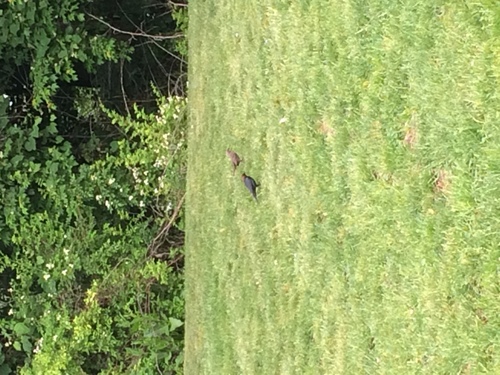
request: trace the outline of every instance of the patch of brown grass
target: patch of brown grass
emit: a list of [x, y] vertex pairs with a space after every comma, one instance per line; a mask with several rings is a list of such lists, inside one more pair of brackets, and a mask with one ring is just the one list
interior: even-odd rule
[[330, 137], [335, 135], [335, 131], [331, 125], [328, 120], [323, 118], [319, 123], [317, 128], [318, 132], [325, 136], [326, 137]]
[[405, 124], [405, 132], [403, 140], [403, 144], [410, 149], [414, 148], [418, 140], [417, 123], [417, 115], [413, 112], [410, 119]]
[[450, 180], [450, 176], [449, 172], [448, 172], [443, 169], [440, 169], [436, 171], [434, 182], [434, 190], [438, 193], [446, 193], [449, 189], [451, 181]]

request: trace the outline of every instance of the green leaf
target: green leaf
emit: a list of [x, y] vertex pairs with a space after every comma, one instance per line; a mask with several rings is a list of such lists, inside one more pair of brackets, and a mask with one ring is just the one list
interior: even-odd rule
[[45, 262], [43, 257], [41, 256], [37, 256], [36, 261], [37, 265], [41, 265]]
[[59, 163], [58, 162], [54, 162], [53, 164], [52, 162], [49, 168], [50, 172], [55, 174], [56, 173], [57, 173], [59, 167]]
[[20, 28], [18, 23], [12, 23], [9, 28], [10, 33], [14, 35], [18, 32]]
[[112, 153], [116, 152], [118, 149], [118, 142], [116, 141], [112, 141], [110, 144], [110, 148]]
[[182, 326], [183, 324], [183, 322], [182, 321], [175, 318], [170, 317], [169, 319], [170, 323], [170, 330], [173, 331], [177, 328]]
[[62, 50], [58, 53], [58, 57], [61, 59], [67, 58], [68, 54], [66, 50], [64, 49]]
[[50, 134], [56, 134], [57, 132], [57, 127], [55, 122], [51, 122], [47, 128], [47, 132]]
[[16, 341], [13, 344], [14, 349], [18, 351], [21, 351], [22, 349], [20, 342]]
[[27, 353], [31, 353], [33, 346], [31, 342], [29, 341], [28, 336], [22, 336], [21, 338], [22, 346], [23, 350]]
[[[82, 40], [83, 39], [79, 36], [81, 35], [75, 34], [73, 35], [72, 36], [72, 41], [75, 43], [79, 44]], [[83, 14], [82, 15], [83, 17]]]
[[41, 166], [39, 163], [36, 163], [30, 162], [30, 168], [29, 166], [30, 170], [29, 171], [33, 173], [37, 173], [40, 170]]
[[10, 375], [12, 372], [11, 368], [6, 364], [2, 364], [1, 366], [0, 364], [0, 375]]
[[34, 138], [31, 137], [26, 141], [24, 146], [27, 151], [32, 151], [36, 150], [36, 143]]
[[23, 160], [24, 156], [21, 154], [17, 154], [19, 155], [14, 156], [11, 160], [12, 165], [15, 167], [18, 165], [21, 160]]
[[35, 17], [35, 13], [36, 7], [32, 6], [33, 7], [28, 7], [26, 14], [26, 19], [29, 21], [31, 21], [30, 24], [34, 23]]
[[37, 138], [39, 137], [39, 128], [38, 124], [35, 124], [32, 129], [31, 134], [30, 132], [30, 137]]
[[29, 333], [30, 331], [29, 327], [28, 327], [23, 323], [18, 322], [14, 327], [14, 332], [18, 335], [25, 335]]

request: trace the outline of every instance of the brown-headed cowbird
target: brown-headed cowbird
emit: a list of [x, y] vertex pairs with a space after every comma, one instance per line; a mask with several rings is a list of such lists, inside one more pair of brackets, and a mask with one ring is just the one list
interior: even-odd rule
[[244, 159], [241, 159], [237, 153], [233, 151], [228, 148], [227, 150], [226, 148], [226, 154], [227, 156], [231, 161], [233, 168], [233, 174], [234, 176], [235, 172], [236, 169], [243, 160]]
[[257, 200], [256, 188], [260, 186], [252, 177], [248, 176], [244, 173], [241, 176], [242, 180], [244, 183], [247, 189], [248, 189], [255, 200], [256, 202]]

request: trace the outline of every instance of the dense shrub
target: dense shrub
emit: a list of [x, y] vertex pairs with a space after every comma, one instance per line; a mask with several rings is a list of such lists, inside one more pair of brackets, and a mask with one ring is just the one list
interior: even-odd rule
[[[183, 323], [183, 212], [186, 160], [186, 101], [183, 97], [165, 94], [163, 88], [142, 81], [136, 91], [122, 84], [119, 99], [114, 101], [115, 92], [100, 81], [99, 67], [106, 67], [111, 76], [122, 76], [125, 61], [131, 68], [150, 60], [135, 61], [135, 46], [118, 34], [108, 33], [115, 16], [102, 4], [76, 0], [24, 2], [14, 0], [0, 6], [0, 60], [6, 73], [0, 76], [0, 307], [0, 374], [54, 374], [179, 373], [182, 367]], [[146, 16], [158, 23], [150, 14], [134, 13], [127, 16], [133, 26]], [[176, 42], [165, 39], [159, 47], [175, 49]], [[145, 97], [142, 88], [149, 85], [155, 98]], [[105, 14], [103, 24], [87, 14]], [[162, 35], [170, 31], [159, 29]]]

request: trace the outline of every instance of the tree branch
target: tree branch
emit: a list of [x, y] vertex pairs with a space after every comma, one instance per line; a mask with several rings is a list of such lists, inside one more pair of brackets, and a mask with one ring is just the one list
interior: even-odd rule
[[88, 16], [105, 25], [112, 30], [118, 33], [134, 36], [147, 38], [155, 40], [164, 40], [175, 39], [184, 37], [184, 33], [175, 33], [171, 35], [153, 35], [147, 34], [143, 32], [139, 33], [122, 30], [116, 28], [110, 24], [91, 14], [86, 12]]

